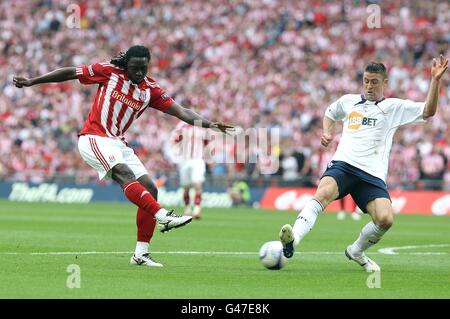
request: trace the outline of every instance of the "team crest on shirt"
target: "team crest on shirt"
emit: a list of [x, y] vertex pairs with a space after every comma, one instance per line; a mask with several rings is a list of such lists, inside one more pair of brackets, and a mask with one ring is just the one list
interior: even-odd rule
[[141, 102], [145, 102], [147, 96], [146, 91], [143, 90], [140, 92], [139, 99]]
[[115, 161], [115, 157], [113, 155], [109, 155], [109, 158], [110, 162], [114, 162]]

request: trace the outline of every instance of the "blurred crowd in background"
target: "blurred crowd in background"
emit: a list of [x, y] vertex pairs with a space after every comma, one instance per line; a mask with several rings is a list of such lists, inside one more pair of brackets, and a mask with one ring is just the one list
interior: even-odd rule
[[[208, 164], [208, 178], [210, 182], [239, 178], [276, 185], [316, 185], [332, 150], [320, 147], [322, 117], [327, 106], [344, 94], [362, 92], [362, 69], [369, 60], [383, 61], [389, 70], [389, 84], [385, 96], [424, 101], [429, 87], [431, 59], [441, 54], [450, 56], [450, 5], [448, 1], [380, 1], [381, 15], [381, 28], [368, 28], [367, 20], [371, 13], [366, 7], [376, 1], [200, 0], [177, 0], [127, 1], [20, 0], [0, 2], [0, 179], [10, 181], [65, 181], [88, 182], [97, 180], [97, 173], [81, 160], [77, 148], [77, 135], [91, 107], [96, 86], [85, 86], [75, 81], [18, 89], [12, 85], [12, 75], [33, 77], [63, 66], [79, 66], [109, 60], [132, 45], [139, 44], [150, 47], [152, 58], [149, 73], [178, 103], [193, 109], [212, 120], [239, 125], [245, 128], [280, 128], [280, 142], [272, 146], [271, 155], [279, 159], [279, 170], [273, 175], [262, 174], [257, 163]], [[442, 81], [437, 115], [425, 124], [403, 127], [396, 133], [392, 150], [388, 186], [397, 189], [425, 188], [450, 189], [450, 78], [448, 71]], [[166, 159], [165, 143], [176, 124], [175, 118], [150, 109], [127, 131], [126, 138], [155, 178], [176, 179], [175, 165]], [[67, 21], [72, 13], [67, 7], [75, 2], [80, 10], [79, 28], [70, 28]], [[230, 144], [217, 151], [216, 158], [235, 152], [238, 146]]]

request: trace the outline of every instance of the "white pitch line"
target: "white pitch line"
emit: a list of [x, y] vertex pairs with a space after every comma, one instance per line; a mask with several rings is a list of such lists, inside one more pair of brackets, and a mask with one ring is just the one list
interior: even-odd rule
[[85, 252], [44, 252], [28, 253], [31, 255], [86, 255], [105, 254], [127, 254], [134, 253], [129, 251], [127, 252], [99, 252], [91, 251], [87, 251]]
[[[57, 255], [101, 255], [124, 254], [132, 254], [133, 251], [115, 251], [110, 252], [92, 251], [85, 251], [81, 252], [33, 252], [29, 253], [21, 252], [0, 252], [0, 255], [30, 255], [34, 256]], [[243, 255], [254, 256], [258, 255], [258, 252], [254, 252], [210, 251], [152, 251], [151, 254], [164, 254], [195, 255]], [[378, 252], [371, 252], [370, 255], [391, 254], [399, 255], [393, 250], [402, 249], [411, 249], [419, 247], [421, 248], [430, 247], [445, 247], [450, 246], [450, 244], [445, 244], [441, 245], [435, 245], [413, 246], [383, 248], [378, 250]], [[296, 252], [297, 255], [343, 255], [343, 252], [317, 251], [309, 251], [304, 252]], [[410, 252], [408, 253], [401, 253], [401, 255], [447, 255], [447, 252]]]
[[[394, 255], [398, 254], [399, 253], [395, 251], [398, 250], [405, 250], [423, 248], [444, 247], [450, 247], [450, 244], [430, 244], [428, 245], [414, 245], [408, 246], [390, 247], [378, 249], [378, 252], [383, 254]], [[408, 253], [414, 255], [421, 254], [425, 255], [436, 254], [442, 255], [443, 254], [447, 254], [446, 252], [442, 253], [436, 252], [411, 252], [413, 253]], [[404, 254], [406, 253], [401, 253]]]
[[[83, 252], [34, 252], [30, 253], [20, 252], [0, 252], [0, 254], [5, 255], [67, 255], [89, 255], [112, 254], [132, 254], [134, 251], [112, 252], [104, 252], [88, 251]], [[214, 251], [151, 251], [152, 254], [171, 254], [194, 255], [257, 255], [259, 252], [236, 252]], [[325, 251], [321, 252], [296, 252], [296, 254], [311, 254], [334, 255], [343, 254], [340, 252], [330, 252]]]

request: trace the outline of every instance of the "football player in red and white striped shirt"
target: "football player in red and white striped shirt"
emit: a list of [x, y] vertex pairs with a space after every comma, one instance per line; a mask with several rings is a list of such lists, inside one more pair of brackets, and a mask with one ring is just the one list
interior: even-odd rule
[[[195, 126], [190, 125], [184, 122], [179, 122], [172, 133], [170, 138], [171, 148], [174, 154], [173, 155], [177, 162], [179, 173], [180, 185], [184, 190], [183, 196], [185, 207], [184, 215], [188, 216], [192, 215], [194, 219], [200, 219], [201, 215], [202, 184], [205, 179], [206, 164], [205, 161], [205, 147], [210, 141], [205, 129]], [[190, 191], [192, 187], [195, 190], [193, 210], [191, 204]]]
[[189, 216], [179, 216], [160, 207], [157, 201], [157, 189], [145, 168], [132, 149], [128, 147], [124, 135], [130, 125], [142, 115], [146, 109], [153, 108], [176, 117], [183, 121], [192, 125], [200, 123], [202, 127], [209, 128], [226, 133], [232, 127], [221, 123], [213, 123], [203, 118], [193, 111], [183, 107], [170, 98], [158, 84], [151, 78], [147, 76], [150, 54], [149, 50], [143, 46], [136, 45], [129, 48], [126, 53], [122, 53], [117, 57], [108, 62], [76, 67], [64, 67], [35, 78], [30, 79], [14, 76], [13, 81], [17, 88], [27, 87], [42, 83], [59, 82], [77, 79], [83, 84], [96, 84], [98, 87], [91, 110], [85, 123], [79, 134], [78, 148], [83, 159], [99, 173], [99, 178], [110, 177], [122, 187], [125, 195], [129, 200], [138, 206], [137, 219], [137, 243], [135, 253], [131, 259], [131, 265], [163, 266], [154, 261], [149, 254], [148, 247], [156, 222], [162, 232], [185, 225], [193, 219]]

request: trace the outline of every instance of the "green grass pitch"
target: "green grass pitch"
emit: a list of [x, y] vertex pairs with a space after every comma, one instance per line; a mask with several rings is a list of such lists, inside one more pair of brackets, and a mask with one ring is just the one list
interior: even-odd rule
[[[319, 218], [315, 227], [300, 245], [296, 254], [283, 269], [276, 271], [267, 270], [259, 263], [258, 250], [265, 241], [276, 240], [280, 227], [295, 220], [296, 212], [281, 212], [250, 209], [204, 209], [202, 220], [194, 221], [186, 227], [163, 234], [156, 230], [151, 246], [153, 258], [164, 264], [164, 268], [130, 266], [129, 261], [135, 245], [135, 206], [115, 203], [79, 205], [70, 204], [18, 203], [0, 201], [0, 298], [160, 298], [164, 299], [271, 298], [450, 298], [450, 217], [399, 215], [395, 217], [394, 226], [380, 242], [369, 249], [368, 254], [382, 267], [380, 288], [368, 288], [366, 283], [369, 275], [360, 266], [347, 260], [343, 253], [346, 246], [354, 241], [363, 225], [369, 220], [368, 216], [357, 222], [350, 219], [338, 222], [334, 213], [324, 213]], [[69, 289], [66, 284], [69, 273], [66, 268], [73, 263], [80, 267], [80, 288]], [[379, 248], [421, 246], [398, 250], [395, 255], [379, 253]], [[69, 254], [46, 254], [50, 252], [80, 252]]]

